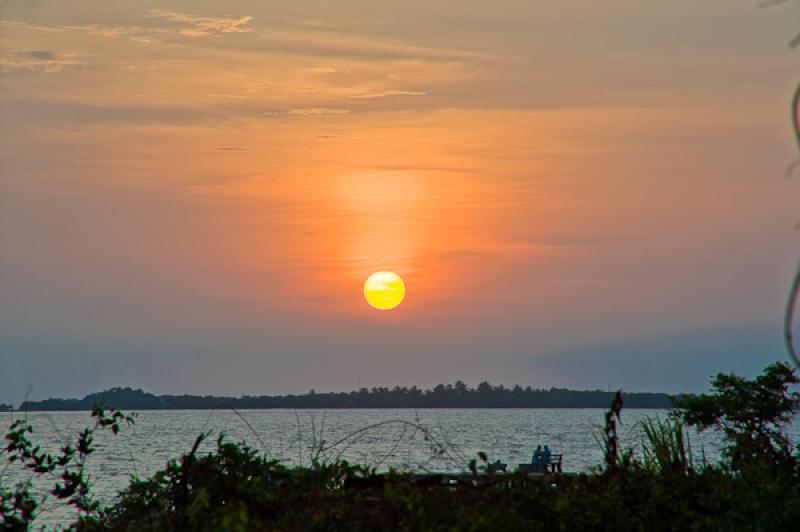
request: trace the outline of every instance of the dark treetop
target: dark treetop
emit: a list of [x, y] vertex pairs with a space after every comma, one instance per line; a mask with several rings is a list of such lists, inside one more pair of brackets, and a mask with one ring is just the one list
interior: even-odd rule
[[[131, 410], [186, 409], [230, 409], [318, 408], [323, 409], [352, 408], [606, 408], [614, 393], [597, 390], [581, 391], [559, 388], [541, 389], [495, 386], [483, 381], [474, 389], [458, 380], [455, 384], [439, 385], [426, 391], [416, 387], [362, 388], [356, 392], [318, 393], [313, 390], [303, 395], [226, 397], [182, 395], [155, 395], [138, 389], [116, 388], [88, 395], [82, 399], [50, 399], [39, 401], [26, 401], [20, 405], [20, 410], [37, 411], [78, 410], [91, 410], [95, 405]], [[625, 408], [672, 408], [671, 396], [662, 393], [641, 392], [622, 394]]]

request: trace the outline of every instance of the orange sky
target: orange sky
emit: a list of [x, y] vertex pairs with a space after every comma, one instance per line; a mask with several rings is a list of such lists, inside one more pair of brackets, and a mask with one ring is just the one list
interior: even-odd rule
[[[797, 30], [797, 4], [759, 10], [751, 1], [673, 2], [659, 6], [624, 0], [606, 6], [583, 0], [561, 3], [516, 1], [492, 2], [262, 2], [237, 0], [224, 5], [212, 2], [108, 2], [6, 3], [0, 12], [0, 246], [1, 388], [15, 401], [21, 385], [33, 384], [44, 395], [130, 384], [164, 392], [261, 393], [352, 388], [355, 374], [371, 385], [428, 384], [455, 380], [599, 387], [612, 383], [655, 390], [703, 386], [709, 373], [727, 369], [756, 370], [764, 361], [782, 357], [773, 333], [797, 250], [798, 189], [781, 174], [795, 155], [786, 112], [799, 60], [785, 45]], [[393, 312], [377, 313], [364, 303], [360, 289], [370, 272], [394, 270], [407, 282], [407, 299]], [[75, 374], [71, 384], [58, 383], [63, 374]]]

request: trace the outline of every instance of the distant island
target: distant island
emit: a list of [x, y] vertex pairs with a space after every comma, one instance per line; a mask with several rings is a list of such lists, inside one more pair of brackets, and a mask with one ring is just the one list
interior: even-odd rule
[[[431, 389], [423, 390], [416, 387], [375, 387], [349, 392], [318, 393], [313, 390], [301, 395], [228, 397], [185, 395], [157, 395], [138, 389], [116, 387], [106, 391], [90, 394], [81, 399], [48, 399], [40, 401], [25, 401], [18, 408], [23, 411], [70, 411], [91, 410], [95, 405], [129, 410], [232, 409], [348, 409], [371, 408], [608, 408], [614, 393], [598, 390], [572, 390], [561, 388], [539, 389], [517, 386], [512, 387], [496, 386], [483, 382], [473, 389], [460, 381], [453, 384], [440, 384]], [[623, 394], [624, 408], [670, 409], [672, 405], [671, 397], [665, 393], [635, 392]]]

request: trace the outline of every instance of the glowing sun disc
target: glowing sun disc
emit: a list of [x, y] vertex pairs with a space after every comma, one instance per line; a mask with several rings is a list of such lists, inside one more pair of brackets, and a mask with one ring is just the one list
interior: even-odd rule
[[382, 271], [371, 274], [364, 283], [364, 296], [367, 302], [374, 308], [380, 310], [389, 310], [398, 306], [404, 299], [406, 290], [405, 285], [401, 277], [393, 272]]

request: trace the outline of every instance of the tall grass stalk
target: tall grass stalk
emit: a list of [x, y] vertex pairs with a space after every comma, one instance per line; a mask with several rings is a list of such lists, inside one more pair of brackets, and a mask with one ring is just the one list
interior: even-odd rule
[[686, 474], [694, 470], [694, 464], [690, 439], [688, 433], [683, 425], [679, 420], [673, 419], [662, 420], [657, 417], [644, 419], [641, 423], [644, 434], [642, 445], [643, 461], [644, 467], [651, 472], [663, 474]]

